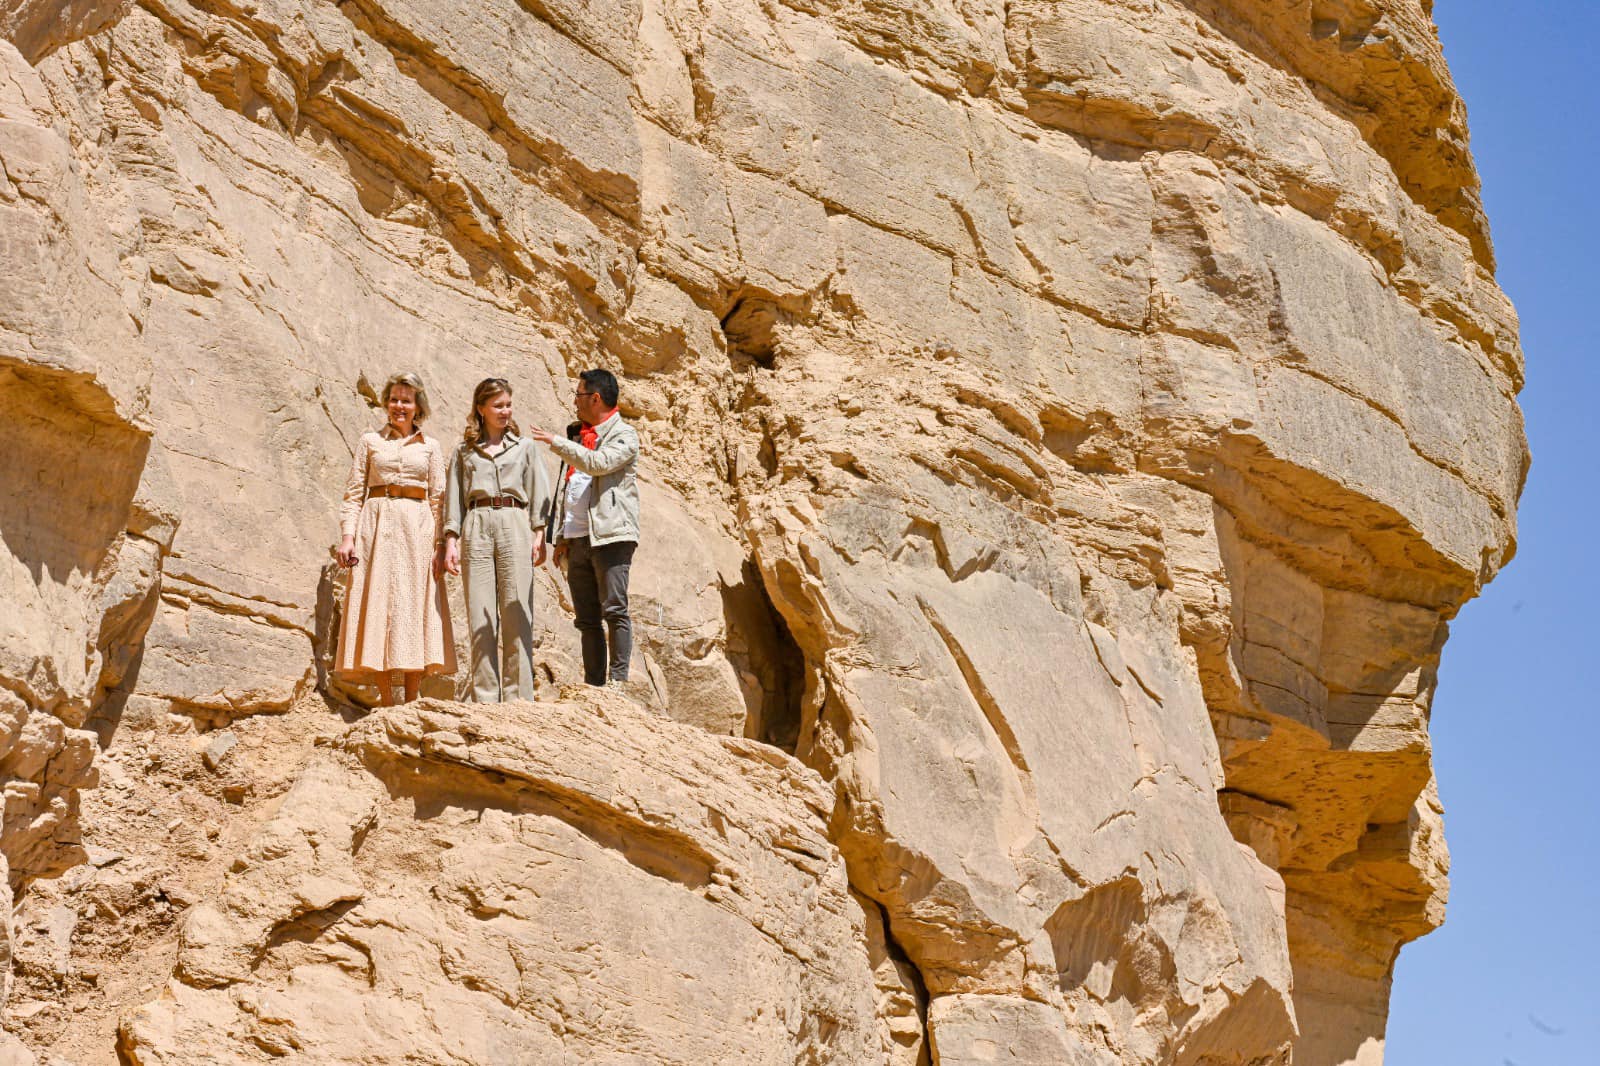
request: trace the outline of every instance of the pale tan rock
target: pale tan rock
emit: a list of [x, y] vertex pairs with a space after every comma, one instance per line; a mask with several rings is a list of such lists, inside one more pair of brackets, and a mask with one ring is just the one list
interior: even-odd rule
[[0, 1061], [4, 1061], [10, 1066], [35, 1066], [37, 1058], [22, 1041], [10, 1032], [0, 1031]]
[[931, 1053], [927, 1040], [927, 994], [917, 970], [889, 938], [879, 905], [852, 891], [863, 913], [869, 962], [877, 995], [875, 1008], [884, 1060], [889, 1066], [928, 1066]]
[[[48, 95], [37, 74], [8, 41], [0, 40], [0, 228], [7, 234], [0, 255], [0, 416], [7, 427], [0, 473], [0, 581], [6, 606], [0, 613], [0, 783], [4, 786], [0, 833], [10, 893], [31, 878], [57, 875], [81, 860], [78, 789], [94, 785], [95, 735], [82, 728], [106, 688], [116, 685], [130, 646], [136, 647], [148, 625], [160, 547], [148, 541], [134, 504], [149, 443], [146, 418], [150, 365], [139, 350], [117, 287], [115, 250], [93, 221], [80, 164], [66, 138], [48, 122]], [[16, 11], [19, 33], [50, 33], [38, 11]], [[89, 12], [61, 12], [63, 25]], [[101, 353], [121, 350], [128, 358], [108, 361]]]
[[217, 903], [201, 902], [185, 918], [178, 972], [159, 998], [127, 1019], [120, 1044], [132, 1062], [251, 1061], [250, 1047], [351, 1062], [413, 1057], [484, 1062], [629, 1059], [656, 1062], [865, 1062], [878, 1042], [862, 911], [850, 897], [841, 859], [823, 834], [827, 792], [820, 780], [791, 759], [747, 740], [722, 739], [655, 717], [610, 694], [576, 702], [475, 707], [427, 702], [369, 717], [308, 765], [271, 819], [233, 862]]
[[980, 1063], [1011, 1063], [1020, 1066], [1057, 1066], [1096, 1066], [1117, 1061], [1108, 1050], [1086, 1043], [1070, 1034], [1060, 1013], [1045, 1004], [1009, 997], [974, 995], [953, 995], [935, 998], [930, 1007], [930, 1020], [936, 1028], [935, 1049], [940, 1066], [973, 1066]]
[[246, 853], [234, 860], [219, 901], [199, 903], [186, 918], [178, 968], [183, 981], [202, 988], [223, 986], [247, 979], [278, 928], [309, 915], [318, 915], [363, 898], [363, 887], [350, 858], [356, 843], [372, 826], [380, 790], [370, 782], [321, 761], [310, 763]]
[[[135, 1], [9, 5], [0, 16], [0, 440], [0, 715], [5, 854], [23, 929], [18, 984], [38, 1008], [16, 1028], [34, 1052], [110, 1066], [121, 1010], [124, 1054], [177, 1062], [203, 1039], [215, 1061], [417, 1047], [445, 1062], [553, 1061], [565, 1026], [568, 1057], [672, 1061], [1031, 1061], [1376, 1063], [1396, 949], [1442, 921], [1447, 867], [1426, 734], [1445, 623], [1510, 557], [1527, 457], [1515, 395], [1524, 377], [1515, 314], [1497, 285], [1463, 118], [1424, 3], [1369, 3], [630, 0]], [[476, 379], [509, 375], [523, 424], [564, 425], [573, 371], [603, 361], [624, 375], [624, 411], [642, 433], [646, 539], [634, 567], [637, 707], [620, 702], [386, 712], [331, 740], [371, 695], [328, 678], [341, 586], [327, 553], [342, 471], [389, 372], [419, 370], [451, 439]], [[537, 581], [538, 666], [545, 696], [578, 676], [563, 581], [547, 569]], [[206, 728], [239, 730], [238, 752], [205, 770]], [[38, 923], [82, 905], [60, 952]], [[86, 866], [86, 842], [127, 857]], [[595, 911], [613, 890], [631, 911]]]

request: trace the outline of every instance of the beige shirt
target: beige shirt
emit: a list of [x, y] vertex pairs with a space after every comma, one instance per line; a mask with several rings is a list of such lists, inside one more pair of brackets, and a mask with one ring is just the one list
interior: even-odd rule
[[387, 423], [382, 429], [364, 433], [356, 447], [340, 510], [341, 536], [354, 536], [368, 487], [382, 485], [417, 486], [427, 490], [427, 501], [433, 512], [436, 539], [443, 535], [440, 529], [446, 485], [444, 450], [437, 440], [427, 437], [419, 430], [401, 440]]
[[550, 513], [552, 494], [543, 451], [536, 442], [509, 432], [504, 437], [502, 449], [491, 456], [482, 445], [458, 445], [449, 464], [443, 533], [459, 535], [470, 500], [478, 498], [510, 496], [525, 503], [530, 525], [534, 533], [542, 536]]

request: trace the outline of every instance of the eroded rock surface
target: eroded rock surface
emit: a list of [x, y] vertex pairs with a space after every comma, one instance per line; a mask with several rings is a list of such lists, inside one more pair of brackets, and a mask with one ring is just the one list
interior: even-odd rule
[[426, 703], [370, 716], [312, 758], [273, 815], [230, 867], [219, 894], [190, 908], [183, 925], [176, 975], [157, 1000], [124, 1021], [120, 1049], [134, 1063], [251, 1062], [265, 1052], [324, 1061], [773, 1063], [870, 1061], [882, 1054], [861, 906], [851, 896], [841, 857], [825, 836], [829, 792], [814, 772], [755, 742], [711, 735], [660, 719], [613, 695], [572, 703], [472, 706]]
[[[428, 1061], [1082, 1062], [1376, 1064], [1396, 950], [1442, 921], [1448, 863], [1429, 760], [1428, 719], [1448, 620], [1511, 556], [1526, 453], [1515, 396], [1523, 378], [1514, 311], [1498, 288], [1460, 102], [1420, 0], [939, 0], [343, 0], [24, 0], [0, 6], [0, 574], [0, 763], [18, 981], [8, 1039], [76, 1063], [177, 1062], [201, 1038], [217, 1062], [423, 1048]], [[374, 387], [396, 368], [421, 372], [450, 437], [480, 376], [510, 376], [523, 422], [560, 426], [574, 370], [614, 366], [645, 444], [646, 539], [635, 568], [636, 684], [626, 699], [472, 710], [434, 702], [361, 720], [325, 669], [342, 591], [327, 554], [350, 441], [376, 419]], [[541, 575], [539, 668], [549, 690], [577, 676], [561, 581]]]

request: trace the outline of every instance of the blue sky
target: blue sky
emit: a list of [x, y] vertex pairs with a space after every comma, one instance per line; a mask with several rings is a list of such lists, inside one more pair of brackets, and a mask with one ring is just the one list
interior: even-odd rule
[[1520, 507], [1519, 557], [1453, 623], [1431, 719], [1435, 759], [1452, 858], [1452, 892], [1445, 927], [1401, 950], [1391, 1002], [1387, 1066], [1591, 1066], [1600, 1061], [1600, 884], [1599, 726], [1593, 669], [1600, 595], [1595, 427], [1600, 424], [1600, 382], [1591, 339], [1600, 305], [1594, 261], [1600, 254], [1600, 126], [1594, 113], [1600, 5], [1592, 0], [1439, 0], [1434, 15], [1469, 121], [1499, 263], [1499, 281], [1518, 307], [1529, 373], [1523, 399], [1534, 464]]

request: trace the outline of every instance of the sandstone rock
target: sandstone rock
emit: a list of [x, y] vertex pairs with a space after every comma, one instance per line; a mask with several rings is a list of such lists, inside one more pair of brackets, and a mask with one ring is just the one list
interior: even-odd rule
[[880, 1045], [887, 1053], [883, 1060], [890, 1066], [928, 1066], [931, 1051], [926, 1038], [927, 1024], [927, 993], [918, 972], [898, 946], [890, 940], [883, 922], [881, 908], [872, 901], [855, 894], [864, 916], [868, 957], [877, 994], [876, 1011], [881, 1037]]
[[474, 707], [426, 702], [368, 717], [310, 763], [270, 821], [234, 861], [218, 900], [197, 905], [185, 919], [178, 972], [159, 999], [128, 1017], [119, 1046], [132, 1062], [249, 1061], [249, 1046], [342, 1061], [391, 1061], [397, 1057], [532, 1062], [628, 1057], [650, 1062], [866, 1062], [879, 1053], [861, 911], [849, 895], [841, 859], [825, 836], [826, 787], [798, 763], [750, 741], [717, 738], [649, 715], [609, 693], [567, 703]]
[[[1526, 451], [1515, 396], [1524, 379], [1515, 312], [1498, 288], [1463, 119], [1428, 13], [1417, 0], [1058, 0], [901, 2], [260, 0], [0, 4], [0, 586], [0, 846], [21, 917], [82, 906], [50, 1006], [15, 1024], [33, 1054], [153, 1062], [407, 1050], [462, 1063], [625, 1056], [647, 1061], [1370, 1063], [1380, 1056], [1389, 976], [1398, 947], [1442, 921], [1447, 863], [1426, 733], [1447, 620], [1511, 557]], [[646, 534], [635, 568], [635, 699], [559, 697], [579, 661], [559, 575], [538, 577], [538, 705], [467, 709], [435, 701], [343, 726], [372, 695], [328, 676], [342, 587], [327, 553], [350, 443], [378, 417], [373, 384], [406, 367], [428, 382], [440, 437], [454, 438], [476, 379], [509, 375], [523, 425], [562, 426], [574, 370], [612, 365], [642, 439]], [[42, 1004], [50, 967], [17, 963], [28, 996]], [[208, 754], [205, 728], [234, 730], [239, 748]], [[86, 842], [125, 857], [85, 866]]]
[[[6, 423], [6, 462], [0, 465], [0, 567], [8, 604], [0, 619], [0, 777], [4, 783], [3, 846], [13, 889], [28, 878], [58, 874], [83, 858], [76, 825], [77, 789], [93, 783], [94, 735], [81, 729], [101, 694], [101, 670], [92, 649], [136, 644], [148, 622], [152, 553], [133, 532], [133, 505], [149, 440], [145, 417], [149, 370], [118, 290], [115, 248], [94, 222], [79, 163], [66, 139], [50, 125], [48, 97], [38, 76], [11, 44], [0, 40], [0, 160], [0, 223], [6, 234], [0, 264], [7, 281], [0, 299], [0, 416]], [[126, 351], [126, 359], [102, 360], [105, 351]]]
[[209, 770], [216, 771], [226, 757], [238, 744], [237, 735], [230, 731], [225, 731], [216, 735], [207, 745], [201, 757]]
[[1046, 1005], [1016, 998], [975, 995], [956, 995], [937, 998], [930, 1007], [930, 1018], [935, 1022], [937, 1059], [940, 1064], [1014, 1063], [1020, 1066], [1045, 1066], [1052, 1063], [1079, 1066], [1116, 1062], [1116, 1058], [1104, 1049], [1085, 1044], [1069, 1032], [1060, 1014]]
[[22, 1041], [10, 1032], [0, 1031], [0, 1055], [4, 1055], [4, 1061], [13, 1066], [35, 1066], [37, 1058]]

